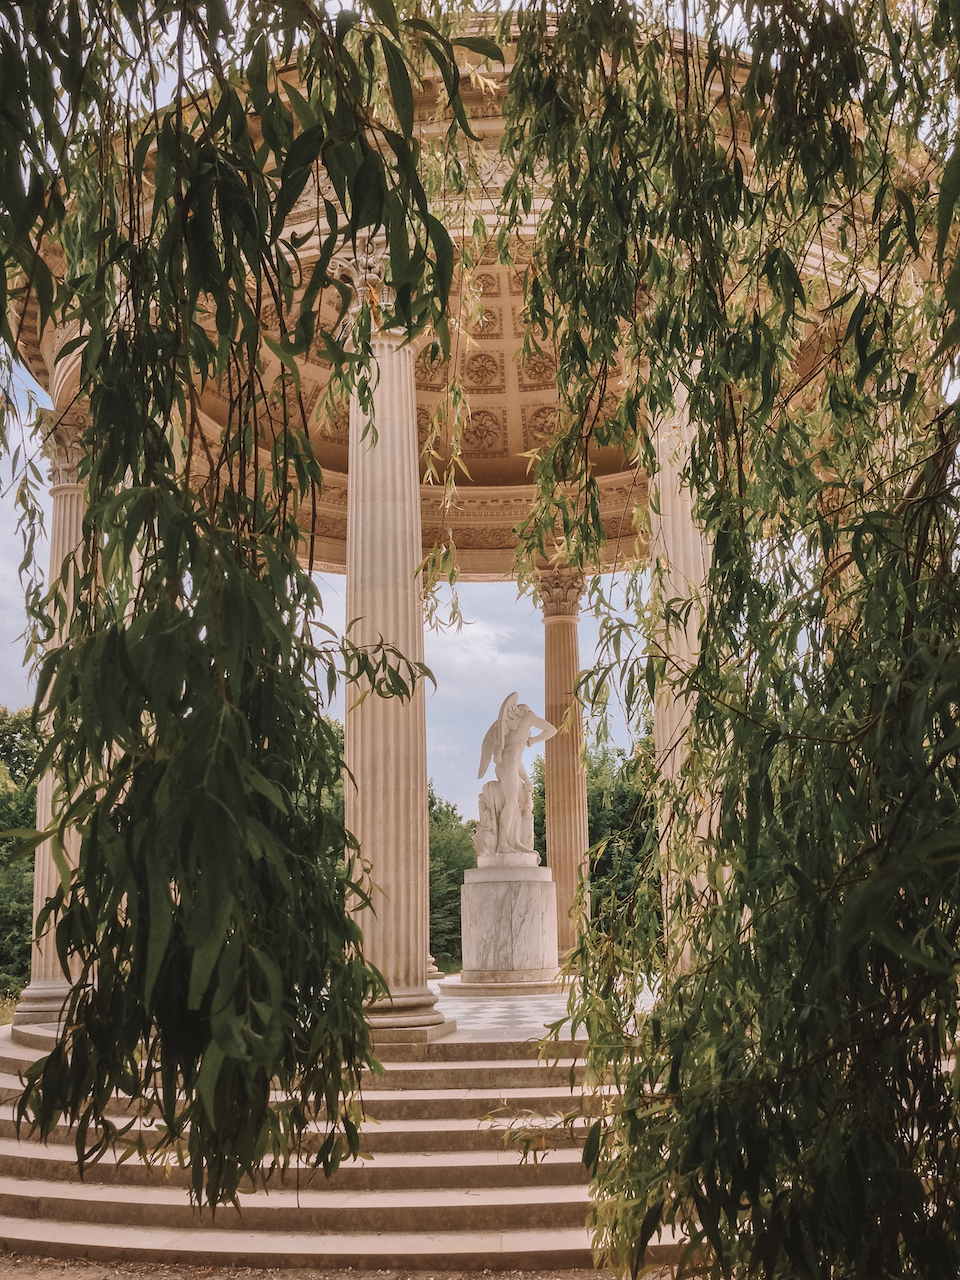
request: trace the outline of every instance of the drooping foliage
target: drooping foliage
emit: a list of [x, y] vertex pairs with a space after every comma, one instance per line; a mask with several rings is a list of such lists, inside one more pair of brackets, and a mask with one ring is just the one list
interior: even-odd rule
[[[311, 556], [306, 513], [323, 480], [307, 435], [294, 360], [309, 353], [364, 396], [371, 326], [431, 327], [442, 347], [453, 260], [452, 240], [430, 211], [418, 168], [412, 97], [422, 68], [442, 81], [452, 131], [467, 130], [448, 24], [379, 0], [355, 12], [305, 4], [152, 4], [67, 0], [55, 5], [0, 4], [0, 336], [6, 361], [23, 334], [59, 324], [58, 369], [78, 364], [78, 396], [43, 422], [55, 448], [69, 445], [78, 420], [87, 505], [83, 544], [33, 613], [45, 647], [38, 696], [48, 734], [39, 767], [56, 773], [54, 850], [62, 880], [39, 923], [74, 983], [58, 1046], [32, 1075], [20, 1108], [45, 1133], [63, 1117], [75, 1124], [80, 1165], [108, 1148], [118, 1131], [105, 1106], [115, 1092], [154, 1112], [162, 1126], [158, 1153], [181, 1144], [192, 1166], [194, 1194], [214, 1204], [235, 1197], [241, 1177], [295, 1156], [313, 1127], [311, 1155], [328, 1169], [358, 1143], [347, 1100], [372, 1052], [361, 1006], [382, 989], [349, 910], [366, 901], [355, 851], [330, 805], [342, 767], [342, 746], [321, 712], [336, 679], [363, 680], [385, 695], [406, 697], [422, 672], [397, 653], [332, 645], [319, 626], [320, 596], [298, 557]], [[371, 250], [383, 260], [384, 292], [352, 299], [342, 273]], [[219, 439], [202, 430], [199, 392], [215, 385], [228, 411]], [[263, 335], [259, 317], [269, 308], [278, 316], [279, 338]], [[497, 51], [476, 33], [463, 39], [483, 55]], [[7, 391], [4, 425], [13, 450], [13, 405]]]
[[[958, 38], [956, 7], [868, 4], [624, 5], [612, 2], [531, 8], [521, 14], [509, 109], [509, 208], [519, 226], [535, 188], [545, 211], [535, 235], [527, 308], [543, 342], [556, 343], [563, 405], [556, 438], [537, 464], [543, 499], [527, 529], [533, 544], [549, 550], [561, 525], [568, 557], [589, 559], [601, 536], [590, 443], [618, 441], [651, 473], [679, 464], [709, 557], [707, 582], [671, 587], [653, 618], [646, 576], [627, 581], [628, 608], [608, 617], [609, 675], [638, 712], [648, 694], [689, 707], [677, 768], [664, 768], [655, 789], [666, 892], [665, 939], [626, 913], [600, 915], [580, 942], [575, 1015], [591, 1032], [593, 1070], [618, 1086], [618, 1102], [588, 1140], [600, 1251], [619, 1268], [637, 1268], [660, 1228], [674, 1227], [690, 1246], [687, 1267], [729, 1277], [954, 1277], [960, 1269], [960, 1118], [955, 1061], [960, 963], [960, 844], [958, 840], [958, 421], [949, 380], [957, 344]], [[697, 652], [677, 664], [677, 642], [692, 617]], [[636, 1012], [651, 988], [658, 995], [652, 1016]]]
[[[958, 16], [954, 4], [704, 3], [669, 6], [564, 0], [515, 12], [500, 249], [532, 236], [526, 303], [532, 338], [556, 350], [562, 407], [555, 439], [534, 464], [543, 499], [526, 528], [529, 550], [588, 564], [603, 536], [591, 446], [618, 444], [652, 475], [677, 455], [711, 556], [705, 590], [667, 598], [655, 619], [639, 575], [608, 620], [609, 668], [636, 716], [649, 693], [690, 706], [679, 770], [651, 780], [666, 892], [663, 931], [653, 912], [599, 912], [579, 949], [579, 1017], [590, 1029], [595, 1074], [618, 1084], [620, 1103], [590, 1133], [600, 1248], [617, 1267], [636, 1267], [660, 1226], [679, 1226], [696, 1264], [723, 1275], [955, 1277], [960, 1271], [957, 1090], [958, 924], [956, 414], [945, 391], [958, 339]], [[295, 561], [303, 503], [320, 479], [301, 435], [293, 357], [311, 348], [363, 381], [319, 310], [336, 252], [382, 229], [397, 322], [443, 331], [451, 245], [425, 205], [418, 161], [453, 187], [463, 153], [453, 137], [434, 160], [416, 154], [409, 106], [412, 69], [431, 62], [457, 88], [442, 13], [408, 19], [381, 0], [356, 19], [305, 6], [0, 5], [0, 242], [13, 302], [29, 290], [42, 317], [74, 314], [87, 398], [90, 507], [69, 645], [51, 650], [44, 684], [67, 823], [83, 829], [79, 868], [53, 906], [59, 943], [81, 963], [68, 1037], [33, 1093], [44, 1127], [66, 1110], [93, 1151], [109, 1088], [159, 1099], [174, 1136], [190, 1121], [196, 1172], [212, 1201], [227, 1196], [267, 1148], [288, 1154], [325, 1095], [331, 1118], [368, 1050], [358, 1000], [376, 987], [343, 910], [355, 881], [328, 853], [344, 836], [314, 799], [335, 782], [339, 753], [319, 725], [317, 673], [391, 658], [317, 653], [307, 623], [316, 596]], [[206, 453], [192, 390], [207, 377], [226, 388], [231, 423], [217, 452]], [[317, 225], [336, 225], [311, 262], [284, 226], [318, 166]], [[691, 616], [699, 630], [697, 654], [679, 670], [669, 643]], [[255, 318], [266, 302], [282, 317], [280, 341], [262, 348]], [[274, 1111], [265, 1090], [272, 1071], [287, 1093]], [[637, 1016], [638, 997], [654, 987], [654, 1015]], [[45, 236], [64, 256], [47, 262], [37, 250]], [[172, 825], [156, 839], [158, 805]]]
[[[649, 760], [652, 744], [648, 736], [629, 756], [625, 749], [607, 744], [587, 744], [584, 763], [590, 867], [591, 914], [595, 914], [601, 899], [611, 895], [618, 904], [633, 893], [638, 877], [644, 878], [640, 865], [651, 843], [651, 821], [654, 815], [648, 802], [646, 789], [649, 782]], [[532, 772], [535, 845], [542, 857], [546, 854], [545, 794], [544, 756], [539, 755], [534, 759]]]

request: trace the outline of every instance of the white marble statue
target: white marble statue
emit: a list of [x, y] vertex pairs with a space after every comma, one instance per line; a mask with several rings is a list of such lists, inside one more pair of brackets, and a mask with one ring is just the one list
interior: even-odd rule
[[479, 801], [479, 822], [474, 839], [479, 866], [539, 866], [539, 856], [534, 848], [533, 833], [532, 783], [523, 765], [522, 756], [524, 749], [555, 736], [557, 729], [518, 701], [516, 691], [504, 700], [496, 722], [488, 730], [483, 741], [478, 777], [482, 778], [493, 760], [498, 781], [484, 784]]

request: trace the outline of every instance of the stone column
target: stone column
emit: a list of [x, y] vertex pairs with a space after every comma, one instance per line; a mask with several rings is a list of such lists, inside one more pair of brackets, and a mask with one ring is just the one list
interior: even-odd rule
[[587, 850], [589, 846], [587, 815], [586, 780], [580, 757], [583, 745], [581, 715], [573, 692], [580, 672], [578, 625], [580, 601], [584, 588], [584, 575], [566, 568], [551, 568], [539, 573], [539, 587], [545, 632], [545, 719], [560, 731], [545, 743], [545, 817], [547, 858], [557, 889], [558, 941], [561, 957], [571, 951], [576, 942], [579, 923], [570, 916], [580, 876], [588, 873]]
[[[656, 477], [657, 501], [650, 504], [651, 531], [650, 556], [658, 571], [655, 590], [661, 600], [698, 598], [706, 581], [710, 558], [710, 545], [693, 516], [694, 494], [680, 481], [692, 440], [692, 430], [685, 420], [663, 426], [658, 433], [657, 446], [659, 469]], [[688, 701], [676, 693], [671, 682], [683, 676], [697, 659], [702, 610], [696, 602], [689, 612], [685, 626], [674, 624], [661, 630], [659, 641], [667, 660], [667, 681], [658, 689], [654, 707], [654, 742], [660, 771], [670, 779], [679, 777], [687, 751], [686, 740], [691, 711]], [[664, 916], [669, 934], [680, 951], [680, 964], [685, 947], [682, 921], [679, 929], [671, 929], [669, 912], [676, 886], [671, 884], [672, 862], [669, 852], [669, 814], [661, 815]], [[709, 806], [704, 806], [698, 834], [706, 835], [709, 825]], [[700, 877], [695, 875], [693, 883], [702, 889]]]
[[[360, 840], [361, 854], [371, 865], [372, 907], [360, 913], [365, 954], [386, 978], [392, 998], [372, 1005], [368, 1017], [377, 1041], [427, 1041], [454, 1029], [434, 1007], [437, 999], [426, 984], [429, 918], [429, 858], [425, 712], [422, 686], [409, 701], [369, 695], [358, 702], [359, 687], [348, 688], [345, 733], [346, 759], [353, 780], [345, 780], [346, 825]], [[423, 632], [418, 570], [422, 554], [414, 369], [415, 349], [396, 334], [384, 331], [372, 338], [373, 429], [354, 395], [350, 409], [347, 552], [347, 621], [355, 623], [349, 635], [359, 645], [376, 645], [383, 639], [413, 661], [423, 661]]]
[[[681, 484], [681, 474], [689, 453], [689, 430], [675, 426], [663, 428], [658, 435], [657, 503], [650, 504], [651, 533], [650, 558], [659, 568], [659, 593], [662, 599], [688, 599], [701, 590], [706, 578], [709, 554], [704, 538], [693, 517], [693, 496], [689, 488]], [[669, 688], [664, 688], [656, 700], [654, 711], [654, 735], [658, 761], [662, 771], [675, 778], [683, 758], [683, 744], [690, 711], [685, 701], [674, 696]], [[689, 613], [686, 627], [675, 625], [663, 631], [661, 641], [668, 656], [668, 677], [686, 671], [695, 660], [699, 649], [700, 610], [695, 606]]]
[[[57, 420], [48, 439], [52, 452], [51, 479], [52, 512], [48, 585], [52, 586], [60, 577], [65, 562], [77, 552], [82, 542], [82, 523], [85, 510], [84, 488], [76, 481], [81, 454], [80, 423], [65, 416]], [[49, 934], [32, 945], [30, 982], [23, 992], [14, 1014], [14, 1024], [55, 1023], [59, 1021], [71, 988], [60, 967], [54, 940]], [[35, 925], [40, 910], [57, 889], [59, 877], [52, 850], [52, 840], [46, 840], [35, 852], [33, 920]], [[49, 826], [53, 818], [54, 775], [49, 772], [38, 781], [37, 824], [40, 829]], [[69, 862], [76, 863], [79, 840], [76, 830], [67, 834], [64, 851]], [[68, 602], [73, 592], [69, 575], [66, 590]], [[54, 646], [61, 643], [62, 632], [53, 639]]]

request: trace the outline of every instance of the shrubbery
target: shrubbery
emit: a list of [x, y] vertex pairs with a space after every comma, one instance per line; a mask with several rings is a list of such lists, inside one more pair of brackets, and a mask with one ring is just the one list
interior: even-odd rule
[[[0, 840], [0, 995], [18, 993], [29, 980], [33, 893], [33, 856], [13, 856], [16, 839]], [[33, 828], [36, 822], [36, 783], [27, 780], [35, 764], [39, 743], [32, 727], [30, 710], [26, 708], [13, 712], [0, 705], [0, 832], [18, 828]]]
[[472, 824], [461, 818], [456, 805], [437, 796], [431, 780], [429, 793], [430, 849], [430, 947], [439, 967], [444, 968], [444, 962], [458, 962], [461, 958], [461, 888], [466, 868], [476, 866]]
[[[588, 838], [591, 851], [591, 893], [594, 901], [613, 892], [617, 900], [623, 900], [632, 892], [643, 855], [653, 814], [644, 791], [636, 780], [637, 769], [641, 762], [641, 754], [630, 755], [621, 747], [595, 746], [586, 748], [586, 767]], [[542, 857], [546, 848], [545, 820], [544, 757], [540, 754], [533, 763], [535, 844]]]

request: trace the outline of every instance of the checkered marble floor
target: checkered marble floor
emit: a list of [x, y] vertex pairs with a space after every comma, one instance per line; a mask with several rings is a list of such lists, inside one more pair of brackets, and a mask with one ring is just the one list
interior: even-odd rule
[[[439, 996], [437, 1007], [445, 1016], [456, 1020], [457, 1030], [444, 1039], [451, 1042], [540, 1040], [548, 1036], [548, 1027], [566, 1018], [568, 995], [566, 991], [551, 995], [509, 996], [457, 996], [455, 987], [448, 987], [442, 981], [428, 983]], [[646, 1011], [653, 1006], [654, 998], [649, 991], [638, 1004], [638, 1012]], [[570, 1040], [570, 1028], [568, 1023], [559, 1030], [560, 1040]], [[585, 1028], [579, 1027], [576, 1039], [586, 1039]]]
[[[437, 1007], [445, 1016], [456, 1020], [457, 1028], [445, 1041], [536, 1041], [546, 1037], [548, 1026], [565, 1018], [567, 1010], [567, 994], [495, 997], [477, 996], [458, 996], [445, 992], [443, 982], [434, 982], [429, 985], [439, 996]], [[560, 1037], [568, 1041], [570, 1035], [568, 1026], [561, 1030]]]

